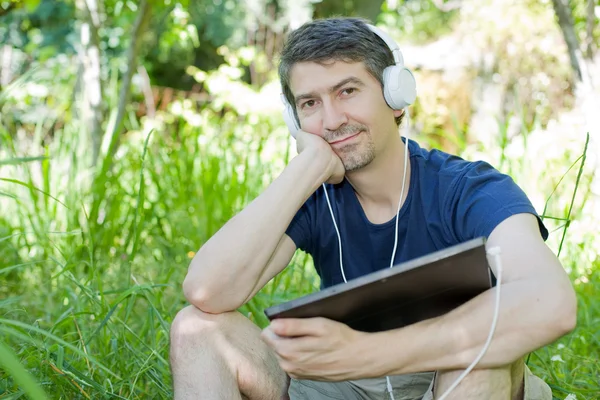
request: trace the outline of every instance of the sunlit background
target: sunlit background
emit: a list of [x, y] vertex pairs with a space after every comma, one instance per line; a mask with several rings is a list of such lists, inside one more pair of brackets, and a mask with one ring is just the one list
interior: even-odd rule
[[[212, 234], [265, 188], [295, 154], [295, 146], [283, 123], [276, 70], [278, 54], [287, 32], [312, 19], [336, 15], [365, 17], [390, 33], [400, 44], [406, 65], [416, 74], [418, 95], [410, 123], [400, 129], [425, 147], [442, 149], [471, 160], [485, 160], [511, 176], [526, 191], [551, 232], [548, 242], [571, 276], [579, 298], [579, 325], [572, 334], [528, 356], [529, 367], [552, 386], [555, 399], [600, 399], [600, 237], [599, 178], [596, 174], [600, 149], [600, 58], [598, 51], [600, 6], [597, 0], [378, 0], [189, 0], [185, 1], [59, 0], [0, 1], [0, 399], [114, 398], [141, 399], [172, 397], [168, 357], [168, 328], [177, 311], [186, 305], [180, 286], [192, 256]], [[260, 326], [267, 324], [263, 308], [317, 290], [319, 282], [308, 256], [299, 252], [288, 268], [240, 310]]]

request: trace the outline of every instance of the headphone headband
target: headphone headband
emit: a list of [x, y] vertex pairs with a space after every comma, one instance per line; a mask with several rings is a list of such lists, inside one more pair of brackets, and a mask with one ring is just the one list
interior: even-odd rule
[[366, 24], [370, 30], [382, 39], [390, 50], [394, 58], [395, 64], [404, 67], [404, 62], [402, 54], [398, 45], [389, 35], [379, 28], [375, 26], [370, 24]]

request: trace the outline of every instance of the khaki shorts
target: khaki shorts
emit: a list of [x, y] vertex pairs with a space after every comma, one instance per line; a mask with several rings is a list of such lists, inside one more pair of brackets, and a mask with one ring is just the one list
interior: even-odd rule
[[[386, 378], [376, 378], [352, 381], [336, 382], [325, 382], [291, 379], [289, 391], [290, 400], [384, 400], [391, 399], [387, 390]], [[433, 400], [433, 383], [434, 373], [417, 373], [419, 374], [398, 375], [390, 377], [395, 400]], [[552, 400], [551, 389], [543, 380], [536, 376], [525, 365], [524, 380], [525, 391], [524, 400]]]

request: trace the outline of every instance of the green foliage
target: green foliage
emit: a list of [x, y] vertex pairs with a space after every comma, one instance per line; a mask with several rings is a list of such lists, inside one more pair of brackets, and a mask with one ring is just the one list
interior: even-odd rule
[[576, 394], [578, 399], [599, 399], [600, 387], [598, 380], [600, 373], [600, 344], [597, 340], [600, 336], [600, 309], [595, 298], [600, 288], [600, 260], [596, 260], [591, 266], [593, 273], [575, 278], [575, 286], [578, 298], [578, 325], [574, 332], [532, 354], [529, 361], [529, 366], [535, 374], [546, 380], [553, 390], [555, 398], [564, 399], [568, 395], [572, 393]]
[[[572, 10], [574, 22], [574, 26], [579, 38], [579, 43], [584, 43], [587, 38], [588, 19], [590, 18], [588, 7], [588, 0], [573, 0], [569, 2]], [[592, 37], [592, 42], [597, 50], [600, 39], [600, 24], [598, 24], [598, 2], [596, 1], [592, 10], [592, 14], [591, 18], [593, 23]]]
[[29, 1], [24, 2], [25, 7], [18, 8], [0, 17], [0, 43], [6, 43], [24, 51], [36, 60], [44, 60], [58, 53], [73, 52], [73, 40], [66, 40], [73, 31], [75, 17], [73, 7], [64, 1], [45, 0]]
[[[94, 178], [94, 171], [86, 168], [88, 152], [84, 137], [73, 134], [78, 126], [75, 121], [53, 132], [53, 139], [49, 142], [41, 135], [25, 142], [17, 142], [7, 130], [0, 131], [4, 150], [11, 157], [0, 157], [0, 192], [8, 194], [2, 201], [3, 239], [15, 253], [11, 262], [1, 265], [3, 300], [0, 304], [4, 318], [0, 323], [0, 334], [52, 398], [120, 396], [126, 398], [170, 398], [170, 373], [167, 362], [169, 322], [184, 303], [180, 286], [191, 256], [216, 230], [259, 193], [286, 162], [287, 151], [280, 152], [287, 137], [276, 116], [267, 112], [237, 113], [232, 106], [240, 95], [232, 92], [230, 96], [214, 102], [214, 106], [197, 109], [188, 101], [175, 102], [171, 112], [160, 114], [152, 124], [127, 134], [111, 174]], [[293, 295], [293, 290], [282, 295], [282, 288], [295, 288], [306, 292], [318, 286], [312, 273], [302, 267], [306, 260], [300, 256], [288, 270], [241, 310], [251, 312], [256, 321], [264, 325], [263, 307]], [[21, 389], [13, 373], [0, 372], [1, 391], [17, 394]], [[222, 79], [218, 73], [204, 76], [210, 88]], [[99, 209], [97, 219], [90, 220], [90, 209]], [[93, 189], [104, 188], [101, 194], [89, 192]], [[46, 156], [31, 158], [33, 153]], [[102, 179], [99, 185], [90, 183]]]
[[0, 340], [0, 367], [12, 376], [17, 386], [23, 388], [23, 390], [32, 400], [43, 400], [48, 398], [35, 380], [31, 375], [20, 363], [13, 351]]
[[396, 1], [385, 1], [382, 7], [382, 11], [379, 16], [379, 22], [385, 26], [387, 31], [407, 42], [418, 44], [430, 41], [450, 32], [452, 25], [458, 14], [459, 9], [445, 12], [436, 7], [431, 0], [400, 0]]

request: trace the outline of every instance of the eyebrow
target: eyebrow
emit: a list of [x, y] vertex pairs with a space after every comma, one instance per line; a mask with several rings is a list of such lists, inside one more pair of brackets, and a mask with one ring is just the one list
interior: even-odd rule
[[[342, 87], [349, 83], [352, 83], [358, 86], [364, 86], [364, 83], [358, 77], [351, 76], [339, 82], [328, 89], [328, 93], [334, 92], [338, 90]], [[316, 97], [318, 96], [316, 92], [311, 92], [309, 93], [301, 94], [295, 97], [295, 103], [298, 104], [302, 100]]]

